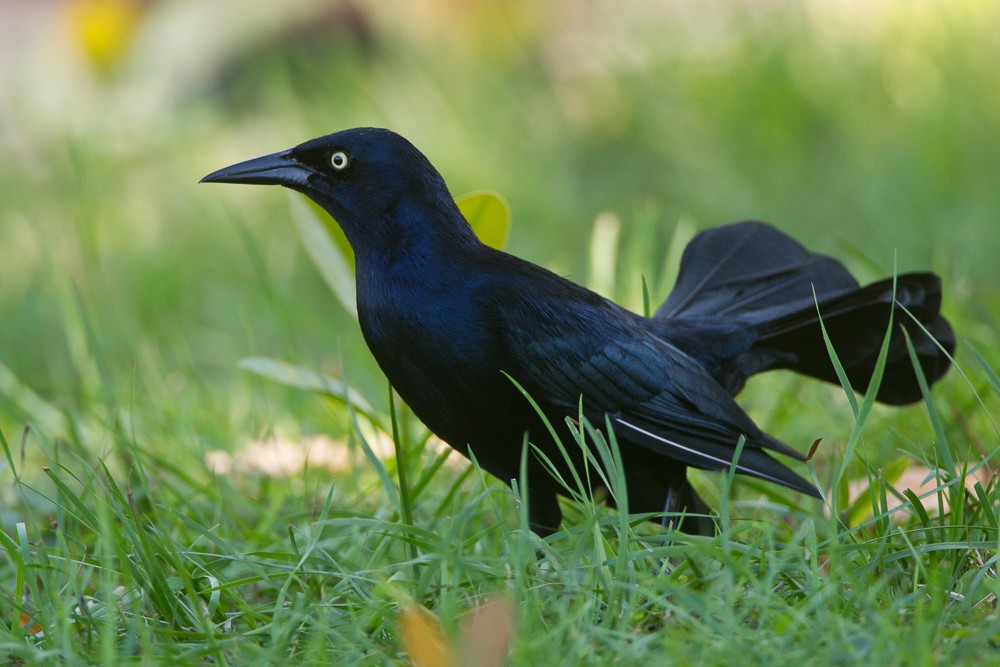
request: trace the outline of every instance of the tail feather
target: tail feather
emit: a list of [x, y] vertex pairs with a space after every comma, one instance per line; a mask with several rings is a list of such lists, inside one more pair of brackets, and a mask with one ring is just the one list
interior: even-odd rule
[[811, 253], [795, 240], [762, 222], [748, 221], [710, 229], [698, 234], [688, 245], [683, 253], [678, 278], [671, 294], [654, 315], [654, 319], [711, 317], [785, 307], [790, 302], [812, 301], [814, 285], [820, 298], [834, 297], [858, 289], [858, 283], [838, 261], [827, 256]]
[[[911, 273], [898, 276], [896, 281], [894, 323], [882, 381], [876, 399], [889, 404], [905, 404], [920, 400], [922, 393], [907, 349], [904, 331], [909, 335], [923, 374], [929, 385], [935, 383], [947, 371], [956, 342], [952, 328], [939, 313], [941, 283], [938, 277], [929, 273]], [[828, 336], [853, 388], [866, 392], [889, 324], [890, 309], [893, 302], [893, 280], [886, 279], [830, 301], [819, 303], [819, 312]], [[840, 382], [822, 340], [822, 331], [814, 304], [765, 323], [755, 347], [794, 352], [794, 359], [777, 365], [833, 383]]]
[[781, 367], [834, 383], [840, 382], [825, 347], [816, 306], [839, 359], [854, 389], [865, 391], [868, 387], [892, 312], [894, 324], [886, 368], [876, 399], [889, 404], [907, 404], [921, 399], [921, 391], [904, 340], [908, 333], [925, 379], [930, 385], [946, 373], [955, 347], [954, 332], [940, 313], [941, 281], [935, 274], [921, 272], [898, 275], [895, 282], [890, 278], [862, 287], [840, 263], [829, 257], [813, 253], [779, 231], [761, 222], [744, 222], [709, 230], [696, 236], [685, 250], [675, 290], [652, 318], [657, 333], [698, 359], [729, 390], [736, 394], [751, 374]]

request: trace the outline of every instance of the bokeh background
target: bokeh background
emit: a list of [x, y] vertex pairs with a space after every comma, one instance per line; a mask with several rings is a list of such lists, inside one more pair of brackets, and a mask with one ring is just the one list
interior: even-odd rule
[[[231, 450], [248, 439], [281, 430], [293, 437], [348, 428], [344, 413], [317, 407], [315, 398], [239, 371], [238, 360], [254, 354], [286, 359], [347, 380], [380, 406], [387, 392], [351, 317], [332, 296], [304, 253], [289, 218], [288, 197], [276, 189], [196, 184], [200, 176], [222, 166], [354, 125], [386, 126], [408, 137], [432, 159], [456, 194], [491, 187], [510, 201], [514, 226], [508, 249], [637, 307], [643, 276], [658, 300], [666, 296], [681, 243], [699, 229], [747, 217], [768, 220], [813, 248], [841, 256], [863, 281], [916, 267], [934, 269], [946, 279], [945, 311], [995, 368], [1000, 271], [1000, 39], [1000, 4], [970, 0], [932, 2], [841, 0], [818, 3], [767, 1], [728, 2], [421, 0], [398, 2], [311, 0], [5, 0], [0, 6], [0, 426], [13, 444], [28, 421], [47, 439], [82, 433], [100, 455], [113, 450], [118, 433], [131, 433], [153, 452]], [[819, 404], [850, 422], [847, 403], [809, 385], [781, 410]], [[590, 259], [594, 221], [601, 218], [606, 239], [617, 239], [612, 266], [596, 271]], [[765, 380], [746, 394], [752, 410], [777, 411]]]

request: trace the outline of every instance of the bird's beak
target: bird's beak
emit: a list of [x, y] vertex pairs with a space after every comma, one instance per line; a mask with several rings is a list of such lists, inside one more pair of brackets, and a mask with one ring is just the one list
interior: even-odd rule
[[199, 182], [216, 182], [227, 183], [281, 185], [289, 187], [305, 186], [309, 176], [314, 172], [296, 160], [291, 154], [291, 149], [245, 161], [220, 169], [205, 176]]

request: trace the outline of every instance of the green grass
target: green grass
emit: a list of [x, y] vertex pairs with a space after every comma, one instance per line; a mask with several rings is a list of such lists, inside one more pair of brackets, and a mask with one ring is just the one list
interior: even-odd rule
[[[890, 2], [879, 11], [785, 8], [566, 16], [539, 3], [509, 3], [508, 8], [392, 10], [359, 2], [372, 42], [349, 20], [327, 26], [337, 38], [261, 38], [251, 49], [202, 54], [185, 76], [170, 78], [168, 68], [188, 47], [152, 39], [172, 20], [168, 11], [148, 16], [150, 33], [105, 77], [58, 76], [36, 61], [15, 61], [21, 76], [0, 78], [5, 121], [0, 186], [0, 661], [25, 664], [262, 664], [407, 664], [401, 621], [415, 604], [429, 611], [450, 637], [468, 637], [468, 611], [507, 594], [514, 607], [511, 664], [983, 664], [1000, 641], [996, 608], [999, 490], [994, 476], [1000, 382], [999, 224], [1000, 104], [995, 8], [960, 1], [920, 5]], [[564, 529], [543, 542], [528, 531], [521, 496], [439, 445], [390, 393], [356, 328], [300, 246], [286, 197], [273, 189], [195, 186], [210, 169], [361, 123], [394, 127], [426, 151], [458, 194], [486, 187], [502, 191], [513, 209], [512, 252], [560, 271], [641, 312], [666, 297], [684, 242], [698, 229], [740, 218], [766, 218], [813, 248], [839, 256], [864, 280], [918, 268], [937, 270], [945, 280], [945, 311], [959, 335], [957, 365], [921, 405], [899, 410], [869, 404], [842, 389], [779, 373], [753, 379], [739, 400], [763, 428], [802, 450], [823, 437], [809, 471], [829, 497], [823, 504], [744, 478], [695, 473], [694, 483], [718, 512], [722, 532], [714, 539], [686, 537], [588, 501], [566, 502]], [[259, 442], [313, 443], [308, 463], [277, 471]], [[614, 443], [555, 424], [568, 448], [587, 438], [614, 469]], [[928, 475], [922, 504], [912, 491]]]
[[[464, 611], [502, 590], [516, 602], [514, 663], [644, 664], [657, 655], [684, 662], [724, 663], [737, 651], [759, 662], [786, 664], [809, 657], [822, 663], [902, 664], [973, 661], [994, 647], [1000, 627], [995, 612], [998, 491], [994, 482], [966, 491], [962, 479], [944, 472], [930, 496], [959, 510], [929, 516], [914, 496], [872, 470], [853, 526], [825, 516], [816, 503], [788, 503], [743, 493], [720, 517], [722, 533], [712, 540], [662, 532], [653, 524], [585, 502], [570, 504], [565, 529], [544, 541], [531, 534], [511, 492], [472, 467], [439, 465], [443, 456], [420, 439], [411, 442], [404, 464], [414, 477], [405, 496], [395, 485], [394, 460], [353, 473], [359, 478], [344, 482], [316, 469], [280, 479], [212, 475], [196, 452], [180, 452], [173, 459], [151, 454], [123, 431], [105, 433], [128, 466], [117, 473], [70, 438], [56, 445], [29, 431], [22, 446], [3, 441], [20, 519], [2, 533], [7, 574], [3, 649], [10, 660], [87, 662], [212, 660], [232, 664], [295, 660], [365, 664], [400, 655], [399, 609], [413, 601], [428, 607], [452, 630]], [[31, 483], [18, 460], [25, 445], [48, 452], [42, 480]], [[622, 493], [614, 475], [615, 447], [590, 429], [590, 440], [612, 476], [611, 492]], [[31, 639], [21, 627], [22, 612], [39, 624], [45, 636]], [[722, 498], [730, 497], [729, 478], [713, 476]], [[569, 487], [589, 488], [586, 470]], [[904, 501], [898, 509], [886, 509], [893, 496]], [[399, 430], [420, 430], [416, 424], [403, 422]], [[409, 503], [413, 522], [401, 520]]]

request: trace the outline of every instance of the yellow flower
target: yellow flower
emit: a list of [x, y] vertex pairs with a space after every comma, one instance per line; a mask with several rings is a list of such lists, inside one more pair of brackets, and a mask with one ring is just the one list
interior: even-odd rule
[[74, 0], [66, 5], [68, 23], [73, 37], [80, 46], [85, 57], [98, 71], [106, 71], [112, 68], [121, 58], [129, 46], [142, 17], [142, 7], [139, 0]]

